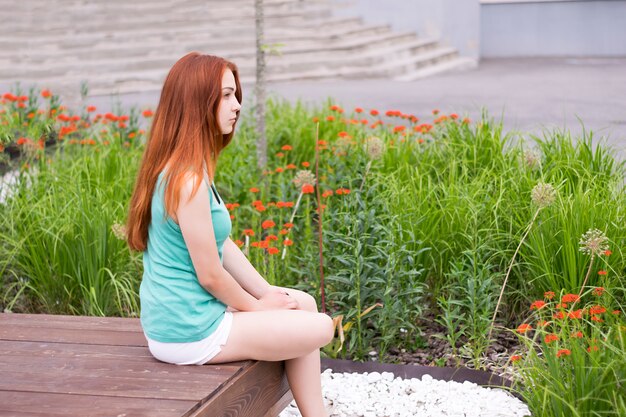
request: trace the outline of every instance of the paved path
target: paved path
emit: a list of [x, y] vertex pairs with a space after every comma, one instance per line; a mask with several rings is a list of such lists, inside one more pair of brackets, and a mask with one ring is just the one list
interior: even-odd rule
[[[483, 60], [477, 69], [442, 74], [410, 82], [401, 82], [388, 80], [322, 81], [275, 83], [268, 86], [271, 93], [293, 101], [300, 99], [311, 104], [320, 103], [327, 97], [332, 97], [347, 109], [357, 106], [382, 110], [397, 109], [427, 119], [434, 107], [446, 112], [466, 114], [474, 120], [480, 117], [482, 107], [494, 118], [503, 118], [505, 131], [517, 130], [526, 133], [541, 134], [543, 128], [565, 127], [577, 136], [583, 131], [578, 118], [583, 121], [585, 129], [593, 131], [596, 137], [604, 136], [622, 155], [626, 155], [626, 58], [618, 59], [584, 58], [540, 59], [509, 59]], [[125, 95], [118, 98], [123, 105], [155, 106], [160, 92], [155, 92]], [[112, 103], [110, 97], [93, 97], [88, 101], [99, 106], [101, 111]], [[244, 86], [244, 106], [251, 104], [252, 86]]]

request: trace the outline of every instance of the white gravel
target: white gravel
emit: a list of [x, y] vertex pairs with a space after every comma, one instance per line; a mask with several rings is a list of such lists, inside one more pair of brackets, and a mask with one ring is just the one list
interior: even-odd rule
[[[408, 416], [431, 417], [517, 417], [531, 416], [528, 407], [521, 401], [504, 390], [493, 388], [485, 388], [467, 381], [460, 383], [451, 381], [447, 382], [434, 379], [429, 375], [424, 375], [421, 379], [415, 378], [410, 379], [394, 378], [393, 374], [388, 372], [354, 373], [334, 373], [329, 369], [322, 373], [322, 386], [324, 398], [331, 417], [401, 417]], [[278, 417], [292, 417], [301, 416], [293, 401]]]

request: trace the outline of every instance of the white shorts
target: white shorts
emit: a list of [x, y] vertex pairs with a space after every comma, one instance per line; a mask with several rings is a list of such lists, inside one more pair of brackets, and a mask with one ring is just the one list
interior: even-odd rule
[[203, 365], [212, 359], [221, 351], [221, 347], [226, 343], [232, 326], [233, 316], [232, 312], [226, 311], [221, 322], [215, 331], [210, 335], [204, 339], [198, 341], [185, 343], [168, 343], [156, 341], [146, 337], [151, 354], [157, 359], [161, 361], [178, 365]]

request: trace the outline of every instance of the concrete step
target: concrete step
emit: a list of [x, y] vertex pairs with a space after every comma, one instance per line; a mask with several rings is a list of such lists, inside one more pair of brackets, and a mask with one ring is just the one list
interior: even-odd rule
[[475, 59], [464, 57], [459, 57], [444, 61], [418, 69], [414, 71], [403, 74], [393, 78], [399, 81], [412, 81], [447, 72], [465, 70], [476, 68], [478, 64]]

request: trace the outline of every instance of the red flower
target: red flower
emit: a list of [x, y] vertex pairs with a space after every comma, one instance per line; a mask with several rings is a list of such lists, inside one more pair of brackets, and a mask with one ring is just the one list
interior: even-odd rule
[[544, 338], [544, 342], [547, 344], [548, 344], [554, 341], [558, 340], [558, 336], [556, 334], [550, 333], [551, 334], [547, 334]]
[[363, 109], [359, 107], [356, 107], [355, 110], [356, 113], [362, 113], [363, 111]]
[[432, 114], [434, 115], [438, 115], [440, 111], [438, 109], [434, 109], [433, 111], [432, 109]]
[[279, 173], [283, 172], [284, 169], [281, 167], [279, 167], [275, 169], [276, 174], [277, 173]]
[[350, 137], [350, 135], [345, 131], [340, 131], [338, 134], [338, 136], [342, 138], [345, 137]]
[[86, 111], [90, 113], [96, 111], [96, 106], [88, 106], [86, 109]]
[[292, 146], [288, 145], [283, 145], [281, 148], [281, 150], [287, 151], [291, 151], [292, 150]]
[[560, 301], [569, 303], [571, 302], [575, 302], [579, 300], [579, 296], [575, 294], [565, 294]]
[[294, 164], [288, 164], [285, 168], [289, 170], [290, 169], [295, 169], [298, 167]]
[[333, 191], [332, 190], [329, 190], [325, 191], [322, 195], [322, 197], [328, 197], [332, 195], [333, 195]]
[[590, 307], [589, 312], [590, 315], [602, 314], [606, 312], [606, 308], [602, 307], [604, 306], [595, 305], [595, 306]]
[[280, 152], [279, 152], [275, 155], [279, 158], [283, 158], [285, 156], [284, 153]]
[[290, 208], [292, 208], [294, 206], [294, 202], [285, 202], [284, 205], [285, 203], [285, 207]]
[[287, 246], [292, 246], [294, 242], [289, 239], [285, 239], [283, 242], [284, 245]]
[[553, 318], [557, 319], [561, 319], [565, 318], [565, 313], [561, 311], [558, 312], [553, 314]]
[[614, 315], [619, 315], [621, 313], [620, 310], [613, 310], [612, 313]]
[[309, 194], [314, 192], [314, 186], [313, 186], [309, 184], [304, 184], [302, 188], [302, 193], [305, 194]]
[[612, 253], [612, 251], [610, 250], [605, 250], [604, 253], [605, 256], [610, 256]]
[[261, 212], [266, 211], [266, 207], [262, 204], [258, 204], [253, 207], [259, 212]]
[[379, 111], [375, 109], [371, 109], [373, 110], [370, 110], [370, 114], [371, 116], [375, 116], [379, 115]]
[[331, 105], [330, 108], [331, 111], [339, 111], [340, 109], [341, 108], [337, 105]]
[[555, 294], [553, 291], [548, 291], [544, 293], [544, 298], [550, 300], [554, 298]]
[[330, 121], [334, 121], [335, 120], [334, 116], [330, 115], [326, 117], [326, 120], [330, 122]]
[[538, 310], [545, 306], [546, 304], [545, 302], [541, 300], [537, 300], [531, 304], [530, 309], [531, 310], [537, 309]]
[[293, 227], [295, 225], [292, 223], [285, 223], [283, 227], [286, 229], [289, 229]]
[[275, 235], [271, 234], [266, 237], [266, 240], [271, 241], [277, 241], [278, 239], [279, 238]]
[[267, 220], [261, 223], [263, 224], [261, 225], [263, 229], [267, 229], [275, 226], [275, 225], [274, 221], [270, 220]]
[[599, 349], [596, 345], [592, 345], [587, 348], [587, 352], [591, 353], [593, 351], [598, 351]]
[[401, 125], [393, 127], [393, 131], [394, 133], [403, 132], [406, 128], [406, 126], [402, 125]]
[[580, 309], [573, 311], [569, 312], [567, 316], [569, 318], [576, 319], [580, 319], [582, 318], [583, 310], [581, 309]]
[[319, 122], [319, 118], [318, 117], [314, 117], [313, 116], [312, 121], [315, 123]]
[[155, 114], [149, 109], [142, 111], [142, 115], [147, 118], [149, 118], [153, 116]]
[[16, 141], [17, 145], [23, 145], [30, 142], [30, 139], [23, 137], [21, 137]]
[[532, 330], [532, 326], [530, 324], [524, 323], [519, 325], [516, 331], [521, 334], [523, 334], [527, 332]]
[[550, 324], [552, 323], [550, 322], [545, 320], [541, 320], [536, 323], [540, 326], [544, 327], [549, 325]]
[[248, 190], [252, 193], [257, 193], [261, 190], [257, 189], [259, 188], [253, 187]]
[[604, 287], [596, 287], [595, 289], [594, 287], [593, 294], [596, 296], [602, 296], [605, 290]]
[[568, 349], [561, 349], [557, 351], [556, 356], [559, 357], [563, 356], [567, 356], [571, 355], [571, 351]]
[[598, 275], [605, 276], [607, 275], [607, 271], [605, 270], [599, 270], [598, 273]]
[[275, 255], [279, 253], [280, 252], [278, 248], [274, 247], [268, 247], [267, 250], [270, 255]]
[[240, 240], [235, 240], [234, 242], [238, 247], [242, 247], [244, 244], [244, 242]]
[[304, 167], [309, 167], [310, 165], [310, 163], [305, 161], [300, 164]]
[[289, 233], [289, 231], [285, 229], [281, 229], [279, 232], [280, 235], [285, 235]]
[[41, 94], [43, 98], [48, 98], [52, 95], [50, 90], [46, 89], [45, 89], [41, 91]]
[[571, 337], [576, 338], [581, 338], [583, 337], [583, 333], [581, 331], [577, 331], [577, 332], [572, 333]]
[[243, 230], [244, 235], [249, 236], [254, 236], [255, 234], [253, 230], [254, 229], [247, 229]]
[[335, 191], [335, 193], [338, 195], [346, 195], [350, 193], [350, 190], [345, 188], [340, 188]]
[[590, 320], [601, 323], [601, 322], [605, 321], [603, 319], [599, 317], [594, 315], [594, 316], [591, 317]]
[[510, 358], [511, 362], [513, 363], [517, 362], [521, 360], [521, 356], [519, 355], [512, 355]]

